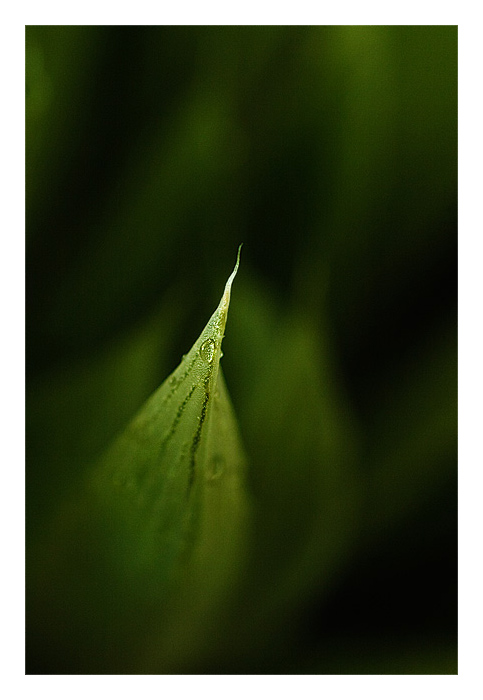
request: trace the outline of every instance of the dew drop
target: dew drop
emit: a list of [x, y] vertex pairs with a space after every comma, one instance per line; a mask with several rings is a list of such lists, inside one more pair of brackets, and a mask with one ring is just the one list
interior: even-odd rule
[[208, 339], [201, 344], [200, 353], [201, 356], [206, 362], [211, 363], [213, 359], [215, 350], [215, 343], [212, 339]]
[[209, 465], [206, 477], [209, 481], [212, 481], [220, 478], [224, 472], [225, 468], [225, 462], [224, 458], [220, 455], [215, 455], [213, 459]]

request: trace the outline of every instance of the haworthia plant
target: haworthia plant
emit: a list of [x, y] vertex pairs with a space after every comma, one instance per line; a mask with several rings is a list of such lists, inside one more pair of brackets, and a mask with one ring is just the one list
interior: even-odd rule
[[[44, 665], [56, 667], [69, 668], [74, 673], [160, 672], [174, 670], [187, 658], [195, 659], [203, 655], [216, 635], [217, 626], [244, 562], [248, 517], [243, 475], [245, 462], [236, 422], [220, 366], [221, 350], [230, 299], [231, 286], [238, 269], [241, 245], [234, 270], [227, 281], [220, 303], [190, 351], [101, 458], [54, 523], [40, 554], [30, 564], [29, 616], [33, 627], [45, 634], [47, 620], [53, 639], [45, 640], [47, 649]], [[32, 634], [30, 643], [44, 644]]]

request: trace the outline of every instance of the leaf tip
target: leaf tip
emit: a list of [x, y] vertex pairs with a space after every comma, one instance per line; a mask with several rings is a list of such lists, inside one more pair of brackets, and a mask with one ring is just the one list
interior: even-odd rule
[[237, 273], [239, 266], [241, 250], [243, 243], [241, 243], [238, 248], [236, 263], [234, 268], [226, 283], [223, 298], [226, 305], [229, 302], [231, 287], [234, 279]]

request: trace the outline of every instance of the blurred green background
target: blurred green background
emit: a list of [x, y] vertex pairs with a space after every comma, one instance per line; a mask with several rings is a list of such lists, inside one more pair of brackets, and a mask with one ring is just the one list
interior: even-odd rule
[[[248, 486], [254, 517], [250, 558], [238, 602], [211, 657], [180, 660], [179, 673], [452, 674], [457, 672], [457, 32], [456, 26], [94, 27], [30, 26], [26, 28], [27, 551], [35, 551], [43, 528], [69, 488], [188, 351], [217, 305], [240, 242], [244, 243], [240, 270], [234, 286], [222, 364], [249, 460]], [[45, 673], [39, 648], [28, 641], [37, 635], [49, 644], [49, 628], [31, 631], [27, 618], [27, 672]]]

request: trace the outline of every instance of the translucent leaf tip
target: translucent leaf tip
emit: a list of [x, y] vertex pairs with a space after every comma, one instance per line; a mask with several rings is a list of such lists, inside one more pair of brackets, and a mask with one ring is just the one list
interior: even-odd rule
[[241, 250], [243, 243], [241, 243], [238, 248], [236, 263], [234, 268], [226, 283], [223, 298], [226, 304], [229, 300], [231, 288], [232, 283], [237, 273], [239, 266]]

